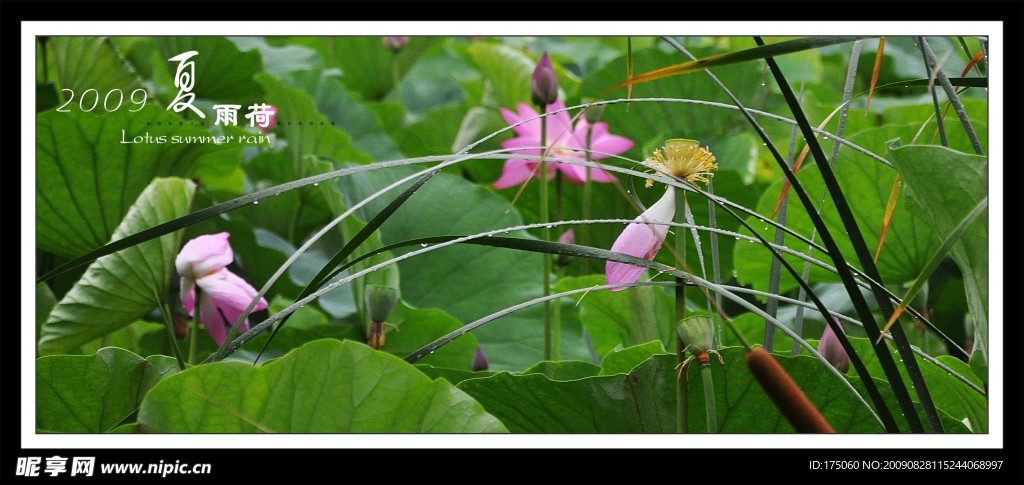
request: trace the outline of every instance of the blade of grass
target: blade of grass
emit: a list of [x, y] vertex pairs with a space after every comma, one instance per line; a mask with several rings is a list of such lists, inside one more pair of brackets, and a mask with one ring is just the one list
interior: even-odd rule
[[[781, 268], [778, 260], [773, 260], [770, 267], [768, 293], [778, 295], [781, 276]], [[785, 225], [787, 220], [788, 197], [784, 191], [771, 215], [781, 225]], [[763, 346], [767, 352], [774, 352], [775, 326], [765, 323]], [[797, 126], [792, 126], [786, 161], [790, 166], [794, 166], [794, 157], [797, 135]], [[769, 296], [766, 305], [766, 312], [773, 317], [777, 316], [778, 302], [776, 298]], [[811, 56], [808, 54], [801, 81], [799, 97], [802, 101], [806, 83], [806, 79], [810, 64]], [[775, 245], [783, 245], [785, 240], [783, 231], [775, 229], [773, 241]]]
[[[717, 214], [716, 205], [709, 202], [708, 206], [709, 224], [709, 233], [712, 255], [712, 273], [713, 283], [717, 284], [721, 284], [721, 275], [720, 252], [718, 241], [717, 222]], [[716, 312], [712, 314], [716, 324], [717, 331], [715, 335], [715, 348], [722, 348], [722, 317]], [[713, 182], [713, 178], [708, 181], [707, 189], [708, 193], [714, 195]], [[716, 291], [715, 296], [715, 303], [716, 307], [721, 308], [721, 296]]]
[[884, 57], [884, 49], [886, 41], [886, 37], [882, 35], [879, 39], [878, 46], [868, 92], [867, 93], [867, 97], [865, 109], [866, 111], [865, 116], [870, 109], [870, 107], [873, 95], [880, 72], [882, 61]]
[[897, 320], [907, 306], [924, 286], [932, 274], [966, 229], [988, 206], [988, 197], [986, 196], [968, 213], [945, 239], [930, 259], [904, 295], [900, 303], [875, 341], [876, 345], [880, 342]]
[[[843, 195], [835, 175], [814, 135], [813, 131], [781, 70], [773, 58], [768, 58], [769, 65], [784, 97], [801, 129], [828, 190], [860, 263], [868, 276], [881, 283], [881, 278], [868, 250], [846, 199]], [[881, 333], [866, 301], [857, 289], [852, 274], [848, 269], [844, 258], [820, 216], [814, 212], [812, 204], [805, 191], [774, 149], [773, 152], [788, 179], [792, 179], [794, 188], [819, 232], [835, 265], [868, 334], [873, 340]], [[897, 326], [893, 335], [905, 367], [917, 393], [922, 407], [934, 432], [942, 432], [942, 426], [926, 385], [901, 327]], [[912, 431], [923, 432], [923, 427], [913, 402], [886, 346], [875, 346], [877, 356]], [[884, 315], [892, 314], [892, 306], [882, 292], [873, 287], [873, 292]], [[755, 43], [764, 43], [759, 37], [755, 37]], [[838, 335], [842, 329], [833, 329]]]
[[878, 245], [877, 245], [873, 260], [877, 263], [878, 259], [886, 238], [893, 217], [897, 202], [901, 189], [903, 180], [901, 175], [897, 175], [892, 186], [884, 214]]
[[[634, 72], [634, 61], [633, 57], [631, 41], [631, 37], [627, 37], [627, 54], [626, 61], [627, 79], [633, 78]], [[634, 85], [630, 84], [627, 89], [627, 94], [626, 98], [629, 99], [632, 97], [633, 86]], [[628, 111], [629, 106], [628, 102], [626, 106]]]
[[[968, 67], [961, 76], [965, 76], [969, 67], [974, 66], [975, 70], [979, 76], [984, 76], [985, 66], [983, 61], [984, 55], [984, 50], [979, 49], [978, 53], [972, 56], [963, 36], [958, 37], [959, 44], [963, 50], [967, 58], [972, 60], [968, 65]], [[977, 61], [973, 61], [976, 56]]]
[[[856, 77], [862, 45], [862, 41], [856, 41], [852, 47], [843, 92], [843, 106], [836, 130], [837, 137], [842, 137], [845, 131], [853, 89], [856, 81]], [[804, 314], [803, 307], [798, 307], [794, 318], [794, 329], [801, 337], [803, 333], [803, 320]], [[838, 157], [841, 145], [837, 139], [833, 144], [833, 149], [830, 160], [830, 164], [834, 164]], [[823, 188], [815, 211], [820, 215], [825, 199], [825, 189]], [[805, 260], [802, 275], [806, 280], [809, 276], [810, 265]], [[791, 355], [799, 355], [799, 346], [794, 342], [791, 348]], [[806, 292], [801, 288], [798, 294], [798, 299], [802, 301], [806, 298]], [[813, 253], [814, 248], [812, 243], [806, 251], [809, 258]], [[812, 242], [816, 237], [818, 230], [814, 229], [811, 235]], [[809, 145], [805, 145], [802, 156], [809, 152]]]
[[942, 114], [936, 90], [934, 84], [934, 79], [939, 67], [937, 66], [933, 69], [928, 67], [928, 59], [924, 52], [922, 37], [917, 37], [924, 63], [930, 82], [928, 88], [931, 96], [935, 113], [940, 142], [943, 147], [948, 147], [948, 142], [944, 127]]
[[[788, 198], [788, 194], [790, 187], [790, 183], [787, 179], [784, 183], [780, 196], [772, 212], [771, 217], [775, 217], [784, 201]], [[801, 151], [792, 167], [794, 173], [799, 172], [809, 152], [809, 145], [805, 145]], [[847, 101], [834, 109], [822, 122], [818, 127], [818, 130], [822, 130], [831, 120], [836, 114], [845, 109], [848, 109], [849, 101]], [[797, 128], [794, 125], [794, 130]]]
[[953, 86], [941, 68], [939, 63], [934, 53], [924, 37], [918, 37], [920, 47], [924, 56], [926, 64], [935, 74], [936, 79], [939, 81], [959, 118], [976, 154], [980, 155], [984, 155], [984, 151], [971, 122], [962, 103]]
[[[975, 77], [957, 77], [955, 78], [947, 78], [952, 86], [964, 88], [984, 88], [988, 86], [988, 82], [987, 78]], [[928, 78], [920, 78], [902, 81], [896, 81], [875, 87], [875, 91], [880, 91], [892, 88], [901, 88], [923, 86], [929, 86], [930, 81], [934, 82]], [[858, 98], [867, 95], [868, 91], [864, 91], [853, 97]]]
[[864, 38], [863, 36], [816, 36], [777, 43], [729, 53], [712, 56], [655, 70], [636, 76], [631, 76], [626, 80], [611, 87], [608, 91], [613, 91], [621, 88], [668, 77], [686, 74], [711, 68], [775, 56], [797, 52], [838, 44], [849, 42]]

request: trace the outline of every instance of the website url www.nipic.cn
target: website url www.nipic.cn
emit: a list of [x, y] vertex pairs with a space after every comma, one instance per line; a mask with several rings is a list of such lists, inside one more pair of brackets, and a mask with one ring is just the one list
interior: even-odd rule
[[205, 463], [193, 464], [181, 463], [177, 461], [174, 463], [166, 463], [161, 460], [160, 463], [151, 463], [147, 464], [135, 463], [120, 463], [100, 464], [101, 474], [148, 475], [159, 475], [163, 478], [172, 475], [207, 474], [211, 473], [211, 464]]

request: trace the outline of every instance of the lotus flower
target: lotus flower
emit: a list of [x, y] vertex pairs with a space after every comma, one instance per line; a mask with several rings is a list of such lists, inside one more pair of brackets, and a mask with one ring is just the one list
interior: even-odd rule
[[[665, 194], [653, 205], [627, 226], [613, 244], [611, 251], [619, 252], [652, 261], [665, 240], [668, 230], [668, 224], [673, 221], [676, 207], [675, 188], [669, 187]], [[690, 184], [701, 182], [707, 183], [717, 167], [714, 156], [708, 149], [700, 147], [699, 143], [693, 140], [673, 139], [666, 142], [663, 148], [656, 150], [651, 157], [645, 160], [644, 164]], [[644, 272], [645, 267], [610, 261], [606, 261], [606, 280], [609, 285], [636, 282]], [[620, 291], [625, 288], [615, 288], [610, 291]], [[652, 184], [653, 180], [648, 180], [648, 188]]]
[[[820, 354], [839, 371], [845, 373], [848, 371], [851, 362], [849, 356], [841, 344], [835, 333], [829, 325], [825, 325], [825, 329], [817, 349]], [[842, 331], [842, 326], [834, 316], [833, 319]]]
[[[587, 131], [591, 130], [590, 141], [591, 159], [600, 159], [623, 153], [633, 147], [634, 142], [625, 137], [609, 134], [607, 122], [599, 122], [592, 125], [581, 117], [574, 128], [566, 110], [547, 116], [546, 139], [548, 149], [545, 155], [553, 157], [586, 160]], [[541, 138], [541, 119], [533, 119], [513, 129], [518, 137], [502, 142], [501, 146], [518, 154], [534, 156], [540, 155]], [[540, 162], [535, 160], [511, 159], [505, 163], [501, 177], [492, 185], [497, 190], [519, 185], [533, 176], [540, 178], [539, 168]], [[549, 179], [554, 178], [556, 170], [560, 170], [570, 183], [581, 184], [587, 180], [587, 167], [565, 163], [549, 162], [547, 166]], [[503, 108], [500, 113], [510, 125], [537, 117], [538, 113], [524, 103], [518, 103], [516, 113]], [[590, 167], [590, 175], [593, 182], [608, 183], [615, 181], [614, 176], [596, 167]], [[566, 106], [560, 99], [547, 106], [547, 111], [563, 110]]]
[[[628, 225], [612, 245], [611, 251], [622, 253], [652, 261], [666, 239], [669, 226], [667, 224], [672, 222], [675, 211], [675, 188], [669, 187], [665, 194], [654, 204]], [[611, 261], [606, 261], [606, 282], [610, 285], [636, 282], [644, 272], [646, 268], [629, 264]], [[620, 287], [610, 291], [620, 291], [626, 288]]]
[[[243, 279], [228, 270], [226, 266], [233, 261], [233, 253], [228, 241], [229, 233], [224, 232], [196, 237], [184, 245], [175, 260], [175, 267], [181, 278], [181, 301], [188, 314], [193, 316], [196, 305], [195, 286], [200, 287], [199, 320], [216, 343], [222, 345], [226, 337], [228, 327], [238, 319], [257, 295], [257, 291]], [[268, 304], [265, 299], [261, 298], [252, 311], [258, 311], [267, 308]], [[248, 318], [241, 325], [242, 332], [249, 329]]]

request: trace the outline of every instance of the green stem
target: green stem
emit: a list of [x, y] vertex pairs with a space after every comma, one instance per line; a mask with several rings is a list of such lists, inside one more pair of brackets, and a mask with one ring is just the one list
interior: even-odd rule
[[[541, 135], [540, 144], [541, 148], [540, 171], [540, 221], [545, 225], [542, 229], [542, 240], [551, 241], [549, 224], [550, 220], [548, 212], [549, 205], [548, 200], [548, 191], [547, 162], [545, 158], [546, 146], [546, 133], [547, 121], [546, 106], [538, 106], [541, 116]], [[544, 305], [544, 360], [552, 360], [552, 340], [553, 334], [551, 304], [550, 300], [545, 300]], [[550, 296], [551, 257], [543, 254], [543, 296]]]
[[170, 346], [175, 357], [180, 370], [184, 370], [186, 365], [180, 349], [178, 346], [173, 327], [173, 323], [171, 319], [171, 315], [165, 305], [154, 291], [154, 296], [157, 301], [158, 307], [164, 320], [166, 333]]
[[[556, 361], [560, 360], [560, 338], [561, 304], [557, 299], [554, 303], [552, 311], [552, 360]], [[563, 187], [562, 177], [558, 171], [556, 171], [555, 184], [555, 221], [561, 221], [563, 217], [562, 189]], [[564, 275], [565, 267], [560, 265], [556, 265], [556, 284]], [[544, 255], [549, 262], [553, 259], [553, 255]]]
[[[687, 402], [688, 398], [685, 367], [681, 367], [682, 376], [677, 383], [677, 432], [682, 433], [688, 432], [688, 415]], [[685, 279], [681, 277], [675, 277], [675, 317], [672, 328], [675, 332], [676, 325], [686, 317], [685, 304]], [[674, 222], [680, 222], [685, 221], [685, 192], [682, 188], [673, 187], [676, 204]], [[676, 227], [674, 240], [675, 246], [675, 255], [679, 260], [681, 265], [685, 262], [686, 240], [685, 231]], [[685, 344], [677, 337], [677, 354], [680, 365], [685, 361]]]
[[[592, 189], [591, 170], [591, 166], [586, 166], [585, 180], [583, 190], [583, 197], [581, 210], [582, 220], [589, 220], [591, 209]], [[579, 244], [586, 246], [590, 245], [590, 224], [583, 224], [580, 228], [580, 233]], [[590, 154], [591, 140], [591, 126], [588, 122], [588, 127], [586, 137], [586, 161], [593, 161]], [[589, 258], [581, 258], [581, 274], [589, 274]]]
[[200, 314], [201, 290], [198, 285], [194, 287], [195, 295], [194, 316], [192, 328], [190, 332], [190, 342], [188, 360], [188, 365], [194, 365], [198, 350], [198, 337], [200, 329]]
[[289, 226], [289, 235], [288, 233], [289, 240], [294, 246], [299, 244], [296, 238], [298, 231], [298, 226], [304, 206], [304, 199], [300, 192], [299, 199], [293, 214], [291, 222]]
[[679, 368], [679, 375], [677, 381], [677, 433], [688, 433], [688, 392], [687, 385], [688, 381], [687, 374], [687, 369], [684, 365], [686, 359], [685, 354], [685, 345], [678, 336], [675, 338], [676, 346], [675, 351], [677, 355]]
[[[685, 306], [685, 279], [681, 277], [676, 277], [675, 296], [675, 325], [686, 317]], [[686, 237], [685, 230], [676, 227], [674, 236], [675, 248], [675, 256], [679, 259], [680, 265], [684, 264], [686, 255]], [[677, 187], [673, 187], [676, 202], [674, 222], [685, 222], [685, 191]]]
[[717, 425], [716, 408], [714, 388], [710, 363], [702, 363], [701, 370], [704, 391], [707, 427], [707, 433], [717, 433]]

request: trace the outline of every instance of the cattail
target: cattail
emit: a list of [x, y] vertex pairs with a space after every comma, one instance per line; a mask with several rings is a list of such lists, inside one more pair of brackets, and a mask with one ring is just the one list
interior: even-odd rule
[[747, 355], [746, 360], [748, 366], [759, 383], [782, 413], [799, 433], [834, 433], [834, 430], [782, 367], [768, 352], [761, 348], [755, 348]]

